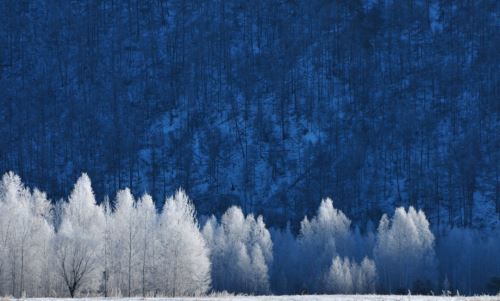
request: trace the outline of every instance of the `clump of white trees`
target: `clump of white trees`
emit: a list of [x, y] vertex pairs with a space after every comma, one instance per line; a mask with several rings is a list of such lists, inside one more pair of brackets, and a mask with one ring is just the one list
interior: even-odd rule
[[54, 233], [50, 224], [50, 205], [45, 194], [37, 190], [31, 191], [23, 185], [20, 178], [12, 173], [8, 173], [3, 176], [0, 186], [0, 295], [8, 294], [13, 296], [32, 295], [42, 295], [50, 293], [48, 289], [52, 279], [46, 276], [53, 269], [49, 258], [53, 251], [51, 243]]
[[213, 216], [208, 220], [203, 229], [203, 233], [210, 246], [211, 254], [213, 287], [217, 290], [226, 290], [232, 292], [254, 293], [261, 294], [269, 292], [269, 276], [268, 271], [273, 259], [271, 236], [264, 223], [262, 216], [255, 218], [251, 213], [245, 217], [240, 208], [236, 207], [230, 207], [222, 217], [220, 223]]
[[128, 189], [119, 191], [114, 202], [106, 201], [99, 206], [96, 202], [89, 178], [85, 173], [79, 178], [66, 202], [53, 207], [44, 194], [37, 190], [31, 191], [23, 185], [19, 177], [7, 172], [0, 185], [0, 295], [24, 296], [75, 296], [79, 294], [127, 295], [199, 295], [207, 292], [211, 285], [209, 250], [199, 228], [192, 203], [182, 190], [166, 200], [162, 213], [158, 215], [150, 195], [145, 195], [136, 201]]
[[[273, 270], [276, 276], [273, 284], [277, 291], [287, 291], [297, 293], [371, 293], [375, 292], [377, 278], [375, 263], [367, 257], [370, 254], [362, 254], [361, 263], [357, 263], [357, 258], [353, 254], [359, 255], [356, 249], [362, 250], [368, 242], [368, 238], [361, 240], [351, 231], [351, 221], [339, 210], [334, 208], [332, 200], [327, 198], [321, 202], [316, 215], [310, 220], [306, 217], [301, 223], [300, 233], [296, 241], [289, 232], [275, 232], [275, 248], [281, 253], [287, 254], [283, 259], [278, 261]], [[289, 281], [284, 282], [279, 278], [288, 275]]]
[[308, 288], [308, 291], [321, 292], [331, 285], [324, 279], [331, 263], [333, 258], [338, 255], [345, 256], [349, 254], [349, 248], [351, 244], [351, 238], [350, 231], [351, 221], [340, 211], [333, 207], [333, 203], [331, 199], [327, 199], [322, 201], [315, 217], [309, 221], [307, 217], [301, 222], [300, 235], [298, 240], [301, 256], [308, 260], [302, 260], [302, 269], [308, 273], [310, 277], [304, 278], [303, 286]]
[[[182, 190], [177, 191], [174, 196], [167, 198], [161, 214], [157, 215], [152, 199], [149, 195], [142, 196], [139, 200], [135, 200], [129, 189], [118, 191], [116, 198], [114, 211], [107, 209], [104, 218], [105, 227], [103, 245], [95, 249], [100, 250], [102, 259], [100, 272], [103, 276], [94, 278], [100, 280], [103, 295], [145, 296], [150, 295], [184, 296], [199, 295], [204, 293], [211, 287], [209, 251], [201, 234], [196, 218], [193, 204]], [[94, 289], [99, 289], [96, 282]]]
[[497, 257], [500, 238], [483, 240], [476, 232], [454, 229], [437, 244], [441, 261], [436, 260], [435, 239], [424, 213], [413, 208], [397, 208], [393, 216], [383, 215], [375, 232], [369, 225], [362, 233], [342, 211], [335, 208], [331, 199], [323, 199], [314, 217], [304, 218], [296, 235], [288, 227], [284, 230], [268, 230], [262, 216], [245, 215], [239, 207], [230, 207], [219, 219], [214, 216], [207, 218], [202, 228], [198, 223], [194, 206], [184, 191], [180, 190], [166, 200], [162, 210], [156, 210], [152, 197], [146, 194], [136, 199], [129, 189], [119, 190], [114, 198], [97, 202], [88, 176], [84, 174], [79, 178], [67, 200], [52, 204], [43, 192], [25, 187], [18, 176], [7, 172], [0, 183], [0, 295], [49, 297], [57, 296], [97, 295], [108, 296], [193, 296], [215, 291], [255, 294], [278, 293], [343, 293], [405, 292], [412, 290], [428, 294], [431, 290], [460, 290], [471, 293], [480, 291], [491, 278], [499, 274], [500, 263]]
[[414, 287], [419, 290], [424, 289], [431, 288], [431, 284], [436, 281], [436, 262], [434, 248], [434, 236], [429, 228], [429, 224], [423, 212], [410, 207], [408, 211], [403, 208], [397, 208], [391, 221], [386, 215], [383, 215], [378, 228], [378, 237], [374, 252], [377, 265], [380, 271], [381, 283], [385, 291], [392, 292], [409, 288]]
[[376, 270], [374, 261], [365, 257], [360, 264], [350, 260], [346, 257], [343, 259], [338, 256], [336, 256], [333, 260], [327, 275], [326, 280], [327, 285], [326, 289], [328, 292], [348, 294], [357, 293], [374, 293], [376, 286]]

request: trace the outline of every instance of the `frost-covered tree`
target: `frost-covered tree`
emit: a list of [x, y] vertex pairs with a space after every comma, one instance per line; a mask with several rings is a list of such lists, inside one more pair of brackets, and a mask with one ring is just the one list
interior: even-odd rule
[[138, 235], [138, 263], [139, 275], [138, 280], [140, 283], [140, 290], [143, 297], [145, 297], [147, 292], [149, 291], [154, 281], [153, 277], [155, 266], [154, 262], [155, 250], [156, 210], [151, 196], [145, 193], [139, 200], [137, 206], [137, 219], [139, 232]]
[[193, 204], [183, 190], [178, 190], [174, 196], [167, 199], [164, 206], [163, 211], [159, 218], [157, 233], [158, 245], [157, 249], [159, 261], [157, 263], [159, 271], [157, 279], [157, 286], [165, 295], [174, 296], [199, 295], [204, 293], [211, 287], [209, 251], [204, 239], [200, 232], [196, 218]]
[[250, 214], [246, 218], [240, 208], [232, 206], [222, 216], [220, 226], [214, 217], [210, 218], [204, 226], [203, 233], [210, 246], [212, 267], [212, 273], [213, 285], [216, 290], [225, 290], [233, 292], [254, 293], [265, 293], [269, 291], [269, 268], [273, 260], [271, 236], [265, 225], [262, 217], [260, 216], [256, 219]]
[[55, 242], [57, 271], [64, 282], [71, 297], [73, 297], [81, 290], [86, 290], [91, 291], [96, 289], [100, 278], [102, 251], [105, 223], [105, 218], [102, 210], [96, 203], [90, 180], [86, 174], [82, 174], [76, 183], [65, 207], [60, 227], [57, 232]]
[[18, 176], [11, 172], [3, 176], [0, 190], [2, 202], [2, 216], [0, 220], [2, 221], [4, 248], [4, 271], [9, 274], [10, 282], [10, 294], [19, 297], [23, 291], [22, 284], [24, 276], [24, 262], [24, 253], [26, 252], [27, 228], [29, 221], [29, 205], [28, 201], [30, 197], [29, 190], [25, 188]]
[[30, 234], [32, 242], [29, 248], [29, 252], [33, 252], [33, 259], [29, 261], [32, 265], [32, 269], [30, 272], [32, 288], [30, 296], [49, 296], [55, 288], [56, 276], [53, 267], [53, 257], [54, 251], [53, 246], [53, 242], [55, 235], [52, 223], [52, 216], [51, 211], [52, 207], [45, 193], [34, 188], [31, 198], [32, 230]]
[[376, 289], [377, 281], [377, 274], [376, 265], [374, 261], [365, 257], [359, 266], [355, 275], [356, 282], [355, 283], [356, 293], [375, 293]]
[[430, 285], [436, 280], [436, 261], [434, 249], [434, 236], [429, 228], [429, 224], [424, 213], [420, 209], [418, 212], [411, 206], [408, 211], [401, 207], [396, 209], [394, 216], [390, 221], [385, 214], [381, 219], [378, 229], [378, 235], [374, 253], [377, 266], [380, 273], [381, 282], [385, 290], [391, 292], [398, 291], [404, 291], [407, 289], [428, 290]]
[[104, 297], [108, 297], [109, 289], [109, 280], [111, 271], [112, 263], [112, 239], [111, 241], [112, 233], [112, 211], [110, 201], [107, 195], [101, 205], [103, 211], [104, 219], [103, 239], [102, 250], [102, 258], [101, 262], [102, 266], [102, 278], [100, 290], [103, 293]]
[[[272, 282], [274, 290], [285, 293], [301, 293], [305, 292], [332, 293], [357, 293], [374, 292], [377, 276], [374, 262], [365, 256], [370, 255], [373, 244], [374, 236], [368, 225], [366, 234], [361, 234], [357, 226], [353, 233], [350, 229], [351, 221], [340, 211], [334, 208], [331, 199], [326, 198], [322, 201], [317, 211], [317, 215], [310, 220], [306, 217], [302, 222], [299, 235], [296, 239], [289, 230], [283, 231], [273, 231], [273, 243], [275, 255], [272, 271]], [[355, 260], [361, 260], [360, 264]]]
[[302, 286], [304, 290], [318, 292], [323, 290], [322, 284], [322, 280], [330, 265], [332, 258], [338, 255], [345, 256], [349, 255], [349, 248], [352, 244], [351, 238], [350, 227], [351, 221], [340, 211], [334, 208], [331, 199], [327, 198], [322, 201], [318, 209], [317, 215], [310, 220], [306, 217], [301, 223], [299, 240], [301, 257], [300, 267], [304, 274]]
[[328, 275], [327, 280], [327, 284], [329, 284], [333, 293], [337, 293], [350, 294], [353, 292], [353, 277], [352, 273], [353, 267], [350, 262], [348, 258], [341, 259], [338, 255], [333, 260]]
[[8, 247], [7, 249], [8, 235], [8, 225], [7, 218], [5, 218], [5, 214], [6, 210], [2, 199], [0, 202], [0, 294], [5, 296], [7, 289], [7, 277], [6, 273], [7, 267], [7, 253]]
[[343, 259], [337, 256], [333, 260], [325, 280], [326, 291], [332, 293], [352, 294], [353, 293], [375, 293], [376, 275], [375, 263], [371, 260], [365, 257], [360, 265], [357, 262], [346, 257]]
[[53, 229], [51, 225], [49, 216], [50, 204], [45, 194], [35, 189], [32, 194], [22, 183], [20, 178], [10, 171], [4, 175], [0, 184], [0, 293], [9, 294], [19, 297], [25, 294], [32, 296], [40, 295], [50, 290], [50, 271], [47, 270], [49, 257], [50, 244], [53, 234]]
[[135, 204], [135, 201], [129, 189], [122, 190], [118, 191], [115, 204], [115, 211], [112, 217], [111, 234], [111, 267], [110, 282], [113, 289], [129, 297], [138, 287], [135, 283], [139, 275], [139, 247], [140, 243], [139, 239], [140, 223]]

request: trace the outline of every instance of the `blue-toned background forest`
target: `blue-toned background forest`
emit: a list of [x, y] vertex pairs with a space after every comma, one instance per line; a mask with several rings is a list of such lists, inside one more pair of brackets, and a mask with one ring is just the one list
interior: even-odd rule
[[123, 1], [28, 1], [6, 0], [0, 2], [0, 172], [14, 170], [29, 185], [45, 190], [53, 201], [66, 196], [83, 170], [91, 176], [98, 201], [126, 186], [139, 195], [145, 191], [151, 193], [161, 209], [164, 198], [182, 186], [192, 198], [199, 214], [222, 213], [234, 203], [247, 212], [263, 214], [268, 225], [283, 226], [290, 220], [296, 230], [303, 216], [314, 214], [322, 198], [331, 196], [335, 205], [362, 226], [370, 219], [376, 223], [384, 212], [392, 213], [395, 206], [413, 206], [424, 209], [434, 231], [448, 226], [487, 227], [497, 225], [500, 208], [500, 62], [499, 1], [424, 0], [398, 1], [193, 1], [189, 0]]

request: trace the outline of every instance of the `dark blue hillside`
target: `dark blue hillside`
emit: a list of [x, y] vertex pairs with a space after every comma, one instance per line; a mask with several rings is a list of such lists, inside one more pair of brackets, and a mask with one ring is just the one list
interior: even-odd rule
[[232, 204], [240, 205], [246, 212], [263, 213], [268, 224], [283, 226], [314, 213], [322, 197], [332, 197], [336, 206], [356, 221], [379, 220], [382, 212], [392, 212], [394, 206], [409, 205], [424, 209], [433, 227], [457, 226], [488, 227], [498, 222], [500, 207], [500, 40], [500, 2], [427, 0], [401, 1], [224, 1], [160, 1], [28, 1], [6, 0], [0, 2], [0, 172], [15, 170], [29, 186], [38, 186], [54, 200], [67, 195], [82, 171], [88, 172], [99, 200], [125, 186], [135, 193], [150, 191], [159, 208], [164, 198], [182, 186], [193, 199], [200, 214], [221, 213]]

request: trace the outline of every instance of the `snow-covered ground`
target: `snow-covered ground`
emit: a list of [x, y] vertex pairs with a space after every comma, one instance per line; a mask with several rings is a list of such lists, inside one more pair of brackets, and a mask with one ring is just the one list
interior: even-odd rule
[[[179, 300], [180, 301], [227, 301], [231, 300], [240, 301], [387, 301], [408, 301], [412, 300], [417, 301], [458, 301], [463, 300], [500, 301], [500, 295], [496, 296], [471, 296], [467, 297], [463, 296], [429, 296], [407, 295], [292, 295], [290, 296], [228, 296], [204, 297], [154, 298], [80, 298], [81, 300], [102, 301], [140, 301], [144, 300], [159, 301]], [[22, 300], [45, 301], [70, 301], [76, 299], [64, 298], [28, 298]], [[6, 299], [0, 298], [3, 301], [8, 301], [11, 299]]]

